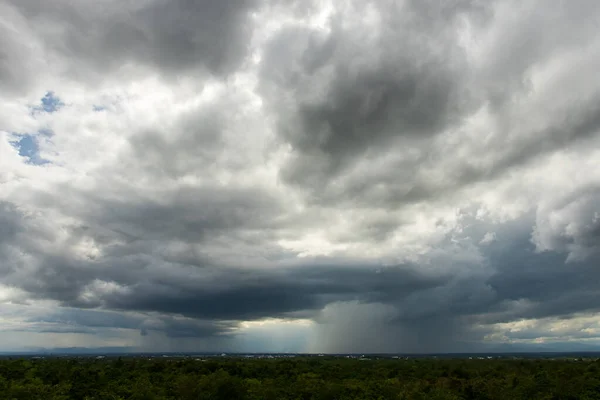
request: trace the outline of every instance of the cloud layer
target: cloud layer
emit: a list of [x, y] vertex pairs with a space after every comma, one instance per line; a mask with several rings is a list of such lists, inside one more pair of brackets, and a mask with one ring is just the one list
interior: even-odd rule
[[348, 1], [340, 2], [139, 0], [125, 3], [109, 0], [87, 5], [60, 0], [27, 1], [0, 0], [0, 263], [1, 339], [22, 332], [21, 341], [6, 341], [5, 349], [59, 346], [123, 346], [143, 349], [194, 350], [352, 352], [373, 351], [470, 351], [511, 346], [600, 344], [598, 321], [600, 283], [600, 84], [593, 79], [600, 64], [600, 38], [595, 34], [600, 12], [597, 2], [484, 1]]

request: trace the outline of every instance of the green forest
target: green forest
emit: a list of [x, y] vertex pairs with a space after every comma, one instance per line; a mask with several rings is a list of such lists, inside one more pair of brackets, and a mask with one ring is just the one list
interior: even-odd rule
[[46, 400], [69, 399], [136, 399], [140, 400], [177, 399], [273, 399], [314, 400], [337, 399], [600, 399], [600, 361], [589, 359], [570, 360], [526, 359], [381, 359], [367, 360], [325, 357], [307, 357], [264, 359], [222, 358], [114, 358], [86, 358], [0, 359], [0, 399], [42, 399]]

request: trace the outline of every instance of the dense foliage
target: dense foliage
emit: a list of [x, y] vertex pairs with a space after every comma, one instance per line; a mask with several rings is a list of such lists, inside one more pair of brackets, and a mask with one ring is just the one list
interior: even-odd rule
[[259, 359], [211, 358], [205, 360], [185, 359], [110, 358], [104, 359], [28, 359], [0, 360], [0, 398], [5, 399], [186, 399], [420, 399], [600, 399], [600, 361], [586, 360], [471, 360], [396, 359], [365, 360], [319, 357]]

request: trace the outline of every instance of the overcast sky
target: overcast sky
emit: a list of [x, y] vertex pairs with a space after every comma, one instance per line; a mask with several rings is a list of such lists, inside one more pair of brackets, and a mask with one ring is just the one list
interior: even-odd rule
[[546, 1], [432, 0], [219, 0], [0, 0], [0, 351], [60, 347], [118, 347], [157, 351], [442, 352], [500, 349], [600, 349], [600, 36], [600, 2], [593, 0]]

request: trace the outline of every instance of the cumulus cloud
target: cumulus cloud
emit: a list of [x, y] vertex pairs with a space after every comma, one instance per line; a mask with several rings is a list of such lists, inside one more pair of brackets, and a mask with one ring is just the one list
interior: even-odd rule
[[597, 343], [599, 232], [600, 86], [593, 78], [600, 62], [600, 41], [595, 33], [600, 10], [596, 2], [584, 0], [549, 4], [538, 1], [386, 1], [306, 2], [258, 0], [101, 2], [91, 5], [60, 0], [0, 2], [0, 299], [3, 309], [1, 338], [21, 331], [23, 343], [9, 341], [5, 347], [49, 346], [53, 343], [169, 350], [367, 352], [470, 351], [509, 345]]

